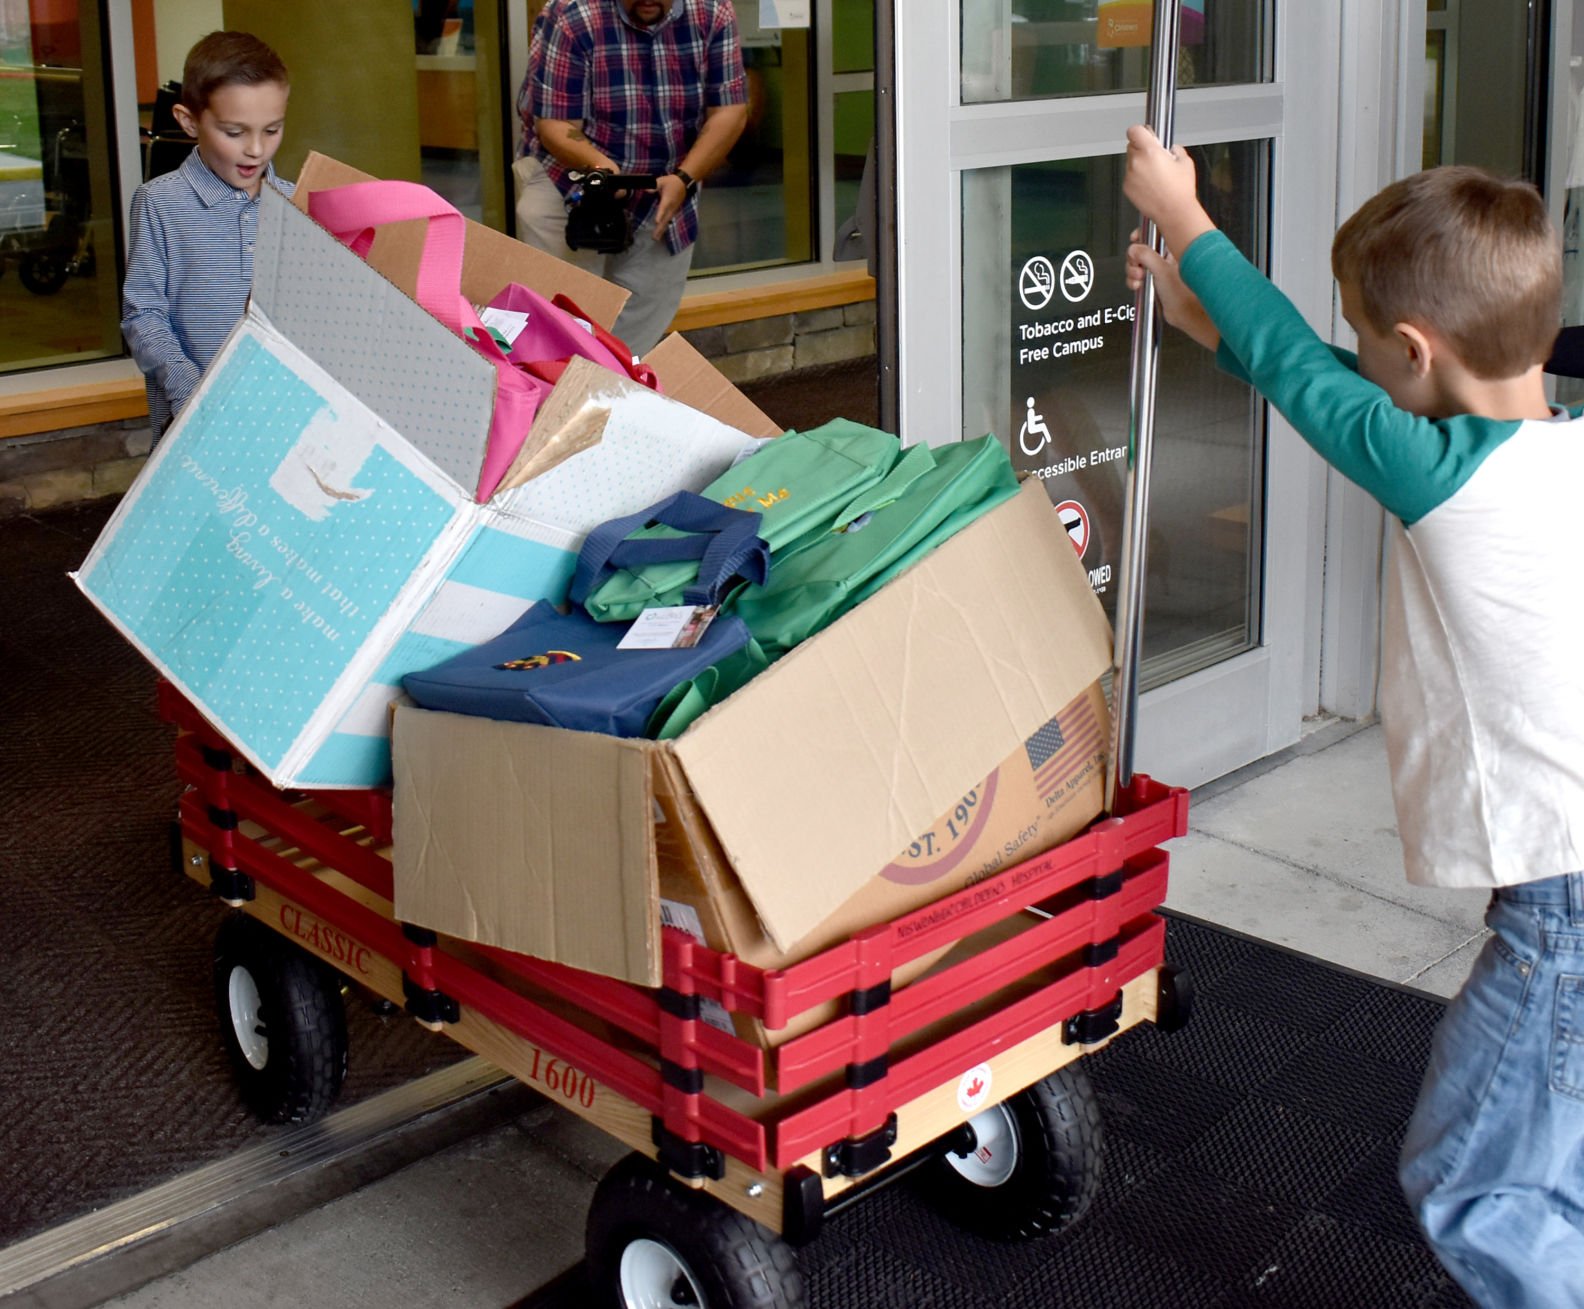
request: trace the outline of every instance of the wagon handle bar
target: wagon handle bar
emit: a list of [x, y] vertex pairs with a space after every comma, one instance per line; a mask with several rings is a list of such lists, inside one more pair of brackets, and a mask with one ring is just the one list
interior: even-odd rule
[[[1112, 663], [1112, 771], [1109, 781], [1108, 809], [1115, 809], [1118, 795], [1132, 783], [1147, 553], [1149, 484], [1153, 443], [1160, 326], [1160, 315], [1153, 280], [1147, 275], [1137, 294], [1130, 361], [1130, 424], [1119, 591]], [[1180, 25], [1180, 0], [1155, 0], [1145, 120], [1165, 147], [1171, 147]], [[1164, 245], [1153, 221], [1143, 221], [1142, 241], [1159, 251]]]

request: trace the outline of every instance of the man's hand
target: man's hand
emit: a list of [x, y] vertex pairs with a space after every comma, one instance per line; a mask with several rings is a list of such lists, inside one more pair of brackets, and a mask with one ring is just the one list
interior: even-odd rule
[[[724, 162], [747, 123], [747, 104], [708, 107], [696, 139], [675, 166], [701, 182]], [[687, 187], [680, 177], [670, 173], [659, 177], [658, 197], [654, 218], [654, 240], [663, 238], [671, 220], [687, 200]]]
[[656, 178], [657, 201], [654, 213], [653, 239], [659, 241], [664, 239], [671, 221], [680, 210], [687, 199], [687, 187], [680, 177], [673, 174], [664, 174]]
[[1162, 256], [1150, 246], [1140, 243], [1141, 233], [1136, 230], [1131, 235], [1132, 242], [1127, 250], [1126, 277], [1128, 288], [1136, 293], [1142, 286], [1146, 272], [1154, 280], [1156, 296], [1166, 321], [1212, 352], [1219, 346], [1219, 332], [1198, 299], [1182, 280], [1175, 259]]
[[1197, 199], [1195, 168], [1191, 158], [1180, 145], [1168, 152], [1148, 127], [1136, 124], [1127, 130], [1127, 161], [1123, 187], [1124, 193], [1146, 219], [1155, 223], [1171, 252], [1180, 256], [1199, 235], [1214, 229], [1214, 224]]

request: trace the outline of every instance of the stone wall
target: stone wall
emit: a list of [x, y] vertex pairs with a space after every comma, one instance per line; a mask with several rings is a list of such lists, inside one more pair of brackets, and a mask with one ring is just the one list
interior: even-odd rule
[[732, 382], [738, 385], [799, 370], [867, 357], [875, 353], [875, 306], [872, 300], [842, 306], [774, 316], [685, 332], [684, 336]]
[[151, 432], [146, 419], [137, 419], [0, 439], [0, 518], [120, 494], [131, 484], [152, 446]]
[[[123, 493], [130, 484], [152, 445], [147, 420], [137, 419], [0, 440], [0, 518]], [[687, 331], [686, 338], [734, 383], [739, 384], [873, 355], [875, 351], [875, 310], [873, 300], [846, 305]]]

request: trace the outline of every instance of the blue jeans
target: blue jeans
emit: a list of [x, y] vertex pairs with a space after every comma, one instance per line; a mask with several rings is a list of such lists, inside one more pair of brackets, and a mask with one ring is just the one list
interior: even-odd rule
[[1485, 920], [1494, 933], [1436, 1031], [1428, 1070], [1404, 1142], [1400, 1170], [1402, 1187], [1436, 1254], [1470, 1296], [1487, 1309], [1584, 1309], [1584, 873], [1572, 873], [1497, 891]]

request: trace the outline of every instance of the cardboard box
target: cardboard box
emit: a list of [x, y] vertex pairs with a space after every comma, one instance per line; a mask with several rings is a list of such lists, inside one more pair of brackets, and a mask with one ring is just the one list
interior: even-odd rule
[[[400, 677], [499, 633], [538, 598], [562, 599], [583, 534], [609, 517], [637, 511], [674, 490], [700, 488], [774, 427], [679, 337], [662, 343], [651, 357], [668, 393], [663, 396], [581, 360], [568, 370], [535, 419], [518, 482], [481, 506], [474, 500], [497, 383], [495, 369], [400, 289], [415, 276], [418, 232], [408, 223], [382, 230], [366, 264], [276, 192], [266, 189], [262, 199], [250, 306], [76, 574], [77, 584], [110, 621], [278, 787], [380, 786], [389, 780], [389, 706], [400, 697]], [[483, 302], [510, 280], [566, 292], [592, 313], [614, 315], [626, 292], [486, 228], [468, 225], [463, 290]], [[316, 155], [304, 167], [296, 195], [365, 176]], [[688, 406], [697, 395], [728, 422]]]
[[[402, 707], [395, 713], [395, 912], [403, 921], [646, 984], [658, 984], [662, 866], [675, 895], [679, 848], [693, 850], [711, 911], [745, 926], [749, 910], [767, 947], [790, 959], [939, 819], [1006, 763], [1064, 707], [1086, 695], [1111, 658], [1109, 628], [1069, 540], [1034, 480], [1016, 496], [981, 518], [668, 742], [621, 739]], [[891, 880], [922, 904], [948, 888]], [[972, 866], [966, 854], [953, 867], [965, 876]]]
[[[1099, 682], [1092, 684], [958, 800], [896, 858], [835, 909], [789, 951], [779, 948], [766, 934], [755, 910], [679, 770], [663, 759], [654, 770], [656, 844], [661, 922], [764, 970], [785, 967], [823, 951], [863, 928], [907, 914], [1045, 851], [1078, 834], [1103, 808], [1109, 746], [1109, 714]], [[771, 1048], [836, 1016], [836, 1005], [809, 1010], [780, 1029], [768, 1032], [753, 1018], [706, 1003], [705, 1021]], [[911, 961], [894, 972], [893, 983], [902, 986], [929, 970], [950, 946]]]
[[[467, 221], [461, 292], [474, 304], [487, 304], [508, 281], [530, 286], [547, 296], [563, 293], [598, 322], [609, 327], [630, 295], [625, 289], [483, 225]], [[672, 333], [643, 358], [657, 372], [664, 394], [758, 438], [778, 435], [781, 430], [678, 333]], [[365, 262], [409, 298], [414, 297], [425, 226], [420, 219], [383, 226], [376, 234]], [[268, 310], [276, 325], [300, 343], [327, 332], [323, 289], [299, 278], [294, 283], [265, 283], [273, 295]], [[301, 169], [291, 203], [304, 215], [313, 191], [377, 179], [328, 156], [311, 151]], [[326, 352], [335, 365], [350, 370], [343, 383], [383, 413], [375, 399], [392, 373], [389, 360], [371, 359], [366, 351], [343, 351], [332, 347]], [[434, 378], [408, 377], [404, 384], [427, 393]], [[287, 289], [302, 293], [289, 302], [303, 314], [288, 317]], [[457, 357], [471, 364], [479, 358], [465, 345]], [[353, 330], [380, 330], [384, 324], [365, 322]], [[403, 434], [412, 435], [390, 415]]]
[[[1089, 686], [1016, 749], [885, 867], [876, 879], [880, 887], [937, 887], [936, 894], [974, 883], [1050, 849], [1078, 832], [1103, 809], [1110, 740], [1110, 717], [1101, 682]], [[895, 913], [914, 907], [898, 888]]]

